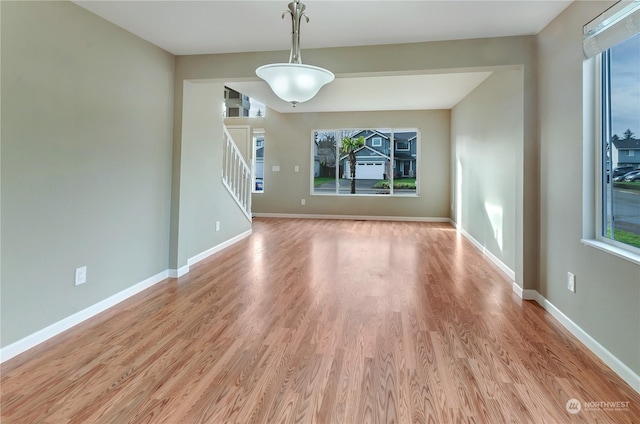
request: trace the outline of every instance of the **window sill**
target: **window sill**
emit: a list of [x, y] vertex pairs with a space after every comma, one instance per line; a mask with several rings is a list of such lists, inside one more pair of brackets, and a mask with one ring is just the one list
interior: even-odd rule
[[616, 247], [601, 241], [592, 239], [582, 239], [581, 241], [583, 245], [589, 246], [613, 255], [639, 265], [640, 265], [640, 255], [630, 252], [621, 248]]
[[329, 193], [311, 193], [310, 196], [331, 197], [341, 197], [345, 198], [352, 197], [367, 197], [390, 198], [417, 198], [421, 197], [417, 194], [395, 194], [397, 193], [391, 194], [357, 194], [359, 193], [353, 194], [347, 193], [343, 194]]

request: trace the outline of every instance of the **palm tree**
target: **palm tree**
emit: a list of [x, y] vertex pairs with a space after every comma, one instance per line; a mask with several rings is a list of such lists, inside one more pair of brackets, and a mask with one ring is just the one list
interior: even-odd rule
[[351, 185], [351, 194], [356, 194], [356, 183], [355, 179], [356, 175], [356, 157], [355, 153], [358, 149], [364, 145], [365, 141], [364, 137], [360, 135], [357, 139], [352, 137], [345, 137], [342, 142], [342, 152], [347, 153], [350, 167]]

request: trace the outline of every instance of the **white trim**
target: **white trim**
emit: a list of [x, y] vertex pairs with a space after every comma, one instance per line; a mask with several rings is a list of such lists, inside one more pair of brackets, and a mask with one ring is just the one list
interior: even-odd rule
[[540, 294], [536, 292], [535, 300], [548, 312], [556, 319], [593, 353], [615, 372], [619, 376], [633, 388], [636, 392], [640, 393], [640, 376], [610, 352], [596, 340], [569, 318], [560, 310]]
[[512, 291], [520, 298], [524, 300], [536, 300], [539, 294], [536, 290], [528, 289], [523, 289], [514, 281], [512, 285]]
[[519, 298], [523, 299], [524, 297], [524, 290], [518, 285], [517, 285], [515, 281], [512, 284], [512, 290]]
[[178, 269], [169, 269], [168, 272], [168, 277], [171, 278], [179, 278], [189, 272], [189, 267], [190, 266], [186, 265]]
[[[466, 238], [478, 249], [512, 281], [515, 281], [515, 272], [512, 270], [497, 257], [478, 241], [460, 226], [456, 226], [458, 232], [459, 232]], [[522, 297], [521, 293], [519, 297]]]
[[178, 269], [172, 269], [168, 270], [169, 274], [168, 275], [169, 278], [179, 278], [186, 274], [190, 271], [190, 267], [207, 258], [251, 235], [252, 233], [252, 229], [250, 229], [232, 238], [196, 255], [191, 258], [187, 259], [187, 264]]
[[581, 239], [581, 242], [583, 245], [592, 247], [620, 258], [631, 262], [640, 265], [640, 255], [636, 254], [628, 249], [621, 248], [609, 243], [597, 240], [589, 239]]
[[249, 236], [252, 234], [252, 228], [244, 232], [201, 253], [187, 260], [187, 273], [189, 268], [199, 262], [211, 256]]
[[524, 291], [523, 289], [522, 299], [527, 300], [537, 300], [537, 298], [539, 295], [537, 291], [535, 290], [529, 289], [525, 289]]
[[640, 376], [610, 352], [596, 340], [569, 318], [560, 310], [539, 293], [535, 290], [527, 289], [523, 290], [514, 281], [512, 289], [519, 297], [525, 300], [534, 300], [539, 304], [554, 318], [564, 327], [570, 332], [594, 354], [600, 359], [636, 391], [640, 394]]
[[67, 317], [43, 329], [37, 331], [5, 347], [0, 349], [0, 363], [10, 359], [63, 332], [135, 295], [140, 292], [168, 278], [178, 278], [188, 273], [191, 266], [245, 238], [252, 234], [252, 229], [248, 230], [187, 260], [187, 265], [177, 269], [169, 269], [161, 272], [145, 280], [119, 292], [97, 303]]
[[71, 315], [47, 327], [37, 331], [15, 342], [0, 349], [0, 363], [12, 358], [59, 334], [108, 309], [144, 290], [158, 283], [167, 279], [170, 271], [166, 270], [113, 295], [97, 303]]
[[[313, 193], [309, 196], [328, 197], [340, 197], [344, 198], [351, 197], [357, 198], [358, 197], [374, 197], [387, 199], [404, 198], [418, 198], [421, 196], [417, 193], [410, 192], [408, 193], [401, 193], [401, 190], [398, 190], [394, 193], [384, 194], [363, 194], [355, 193], [357, 194], [343, 193], [338, 194], [334, 192], [330, 193]], [[257, 216], [254, 213], [253, 216]], [[350, 216], [349, 214], [344, 216]]]
[[275, 213], [255, 213], [252, 215], [256, 218], [275, 218], [298, 219], [322, 219], [345, 220], [390, 221], [417, 222], [442, 222], [451, 223], [451, 220], [447, 217], [420, 217], [398, 216], [379, 216], [357, 215], [335, 215], [313, 214], [297, 214]]

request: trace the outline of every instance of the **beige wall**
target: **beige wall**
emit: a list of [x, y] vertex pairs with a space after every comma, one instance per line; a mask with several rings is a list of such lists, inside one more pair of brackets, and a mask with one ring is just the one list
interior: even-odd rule
[[[5, 346], [167, 269], [169, 237], [174, 57], [166, 52], [103, 20], [70, 2], [3, 2], [1, 6], [1, 61], [2, 143], [1, 182], [2, 198], [1, 345]], [[74, 287], [74, 269], [87, 265], [88, 283]]]
[[[516, 251], [516, 179], [519, 171], [517, 167], [517, 146], [523, 143], [524, 133], [524, 105], [522, 71], [498, 71], [493, 74], [457, 105], [452, 109], [451, 130], [452, 134], [451, 167], [454, 215], [456, 223], [511, 270], [515, 269]], [[457, 179], [459, 165], [461, 180]], [[459, 198], [462, 204], [457, 204]]]
[[[589, 132], [594, 124], [594, 116], [589, 113], [583, 116], [583, 105], [591, 106], [593, 98], [583, 95], [583, 82], [587, 87], [592, 86], [584, 69], [589, 69], [582, 52], [582, 26], [608, 8], [613, 2], [575, 2], [538, 36], [540, 87], [540, 174], [541, 178], [540, 225], [541, 242], [540, 249], [541, 265], [539, 291], [554, 305], [636, 373], [640, 375], [640, 266], [587, 246], [582, 245], [580, 241], [583, 236], [592, 236], [594, 225], [592, 218], [594, 183], [594, 153], [593, 136]], [[568, 292], [566, 285], [567, 271], [576, 274], [577, 293]]]
[[[538, 159], [539, 155], [537, 113], [537, 90], [536, 39], [532, 36], [513, 37], [376, 46], [317, 49], [305, 49], [305, 62], [311, 64], [321, 64], [332, 70], [338, 76], [406, 73], [411, 74], [452, 71], [521, 69], [523, 77], [524, 138], [516, 146], [516, 221], [515, 272], [518, 283], [525, 289], [535, 289], [538, 281], [538, 225], [539, 221], [538, 200]], [[176, 58], [176, 70], [174, 132], [176, 142], [174, 146], [174, 164], [179, 154], [182, 101], [182, 81], [203, 79], [224, 82], [251, 79], [256, 79], [255, 70], [258, 66], [286, 58], [287, 52], [250, 53], [186, 56]], [[375, 210], [370, 199], [356, 205], [341, 204], [337, 210], [344, 210], [348, 206], [355, 206], [360, 213]], [[286, 211], [301, 211], [298, 207], [289, 202]], [[299, 151], [306, 157], [294, 158], [302, 164], [308, 160], [304, 151]], [[256, 200], [256, 208], [272, 207]], [[179, 176], [179, 169], [174, 167], [174, 185]], [[312, 203], [314, 210], [323, 211], [321, 204]], [[284, 119], [295, 121], [286, 114]], [[296, 188], [295, 192], [302, 192], [303, 188]], [[344, 199], [345, 203], [355, 199]], [[267, 146], [266, 155], [270, 155]]]
[[[449, 217], [449, 111], [417, 111], [281, 114], [270, 109], [264, 123], [265, 135], [265, 193], [253, 195], [253, 212], [258, 213], [392, 216], [425, 217]], [[361, 197], [310, 195], [312, 133], [313, 129], [337, 129], [342, 128], [418, 128], [421, 135], [419, 175], [420, 197], [393, 197], [389, 196]], [[280, 165], [280, 172], [272, 172], [273, 165]], [[306, 206], [301, 206], [301, 198], [306, 199]], [[294, 172], [295, 165], [299, 166], [299, 173]]]
[[[223, 100], [224, 83], [194, 82], [184, 81], [183, 123], [180, 144], [180, 164], [179, 197], [175, 200], [179, 202], [177, 248], [176, 257], [170, 258], [176, 264], [171, 267], [180, 268], [188, 264], [188, 260], [250, 229], [250, 223], [231, 197], [222, 183], [223, 143], [223, 118], [221, 113]], [[220, 221], [220, 231], [215, 230], [216, 221]]]
[[[2, 75], [1, 160], [1, 346], [5, 346], [163, 270], [183, 266], [188, 259], [248, 228], [219, 184], [221, 117], [222, 83], [254, 77], [256, 66], [286, 59], [286, 52], [190, 56], [176, 58], [68, 2], [0, 2]], [[508, 216], [513, 216], [513, 257], [503, 256], [524, 288], [538, 291], [638, 375], [640, 366], [640, 267], [579, 243], [592, 224], [582, 205], [591, 203], [593, 187], [582, 171], [592, 169], [591, 142], [583, 128], [583, 103], [584, 60], [581, 51], [581, 27], [613, 2], [575, 2], [537, 37], [517, 37], [379, 46], [305, 50], [305, 61], [329, 67], [338, 75], [414, 73], [483, 69], [506, 72], [504, 82], [493, 76], [453, 110], [451, 132], [452, 148], [480, 148], [484, 134], [503, 161], [515, 155], [514, 166], [507, 169], [515, 187], [501, 186], [498, 195]], [[398, 214], [397, 204], [419, 216], [448, 216], [450, 200], [448, 144], [447, 110], [398, 114], [373, 113], [284, 115], [272, 112], [262, 126], [267, 131], [266, 168], [278, 163], [283, 172], [267, 176], [265, 196], [255, 200], [255, 211], [302, 213], [299, 199], [309, 191], [310, 131], [313, 127], [380, 126], [380, 119], [391, 120], [385, 126], [418, 126], [422, 131], [424, 177], [445, 174], [444, 180], [422, 182], [421, 197], [381, 205], [381, 199], [342, 199], [335, 205], [310, 196], [304, 213]], [[511, 146], [505, 138], [510, 128], [482, 129], [480, 116], [497, 125], [499, 112], [520, 101], [515, 86], [522, 84], [522, 131]], [[73, 270], [87, 264], [89, 283], [78, 288], [73, 286]], [[577, 294], [569, 293], [565, 286], [566, 271], [577, 274]], [[481, 221], [467, 224], [476, 237], [486, 238], [487, 226]], [[487, 100], [493, 106], [474, 115], [474, 107]], [[494, 164], [490, 156], [474, 171], [481, 172]], [[487, 176], [479, 187], [490, 189], [496, 176]], [[504, 94], [505, 103], [489, 94], [492, 89]], [[301, 165], [300, 179], [291, 171], [294, 164]], [[216, 219], [222, 222], [222, 232], [212, 230]], [[461, 140], [462, 134], [476, 133], [468, 143]]]

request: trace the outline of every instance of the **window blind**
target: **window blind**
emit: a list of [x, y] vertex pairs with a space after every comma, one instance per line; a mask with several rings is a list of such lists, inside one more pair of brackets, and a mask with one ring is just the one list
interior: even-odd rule
[[635, 0], [631, 1], [620, 1], [583, 27], [583, 49], [586, 57], [591, 58], [602, 52], [639, 33], [640, 33], [640, 0]]

